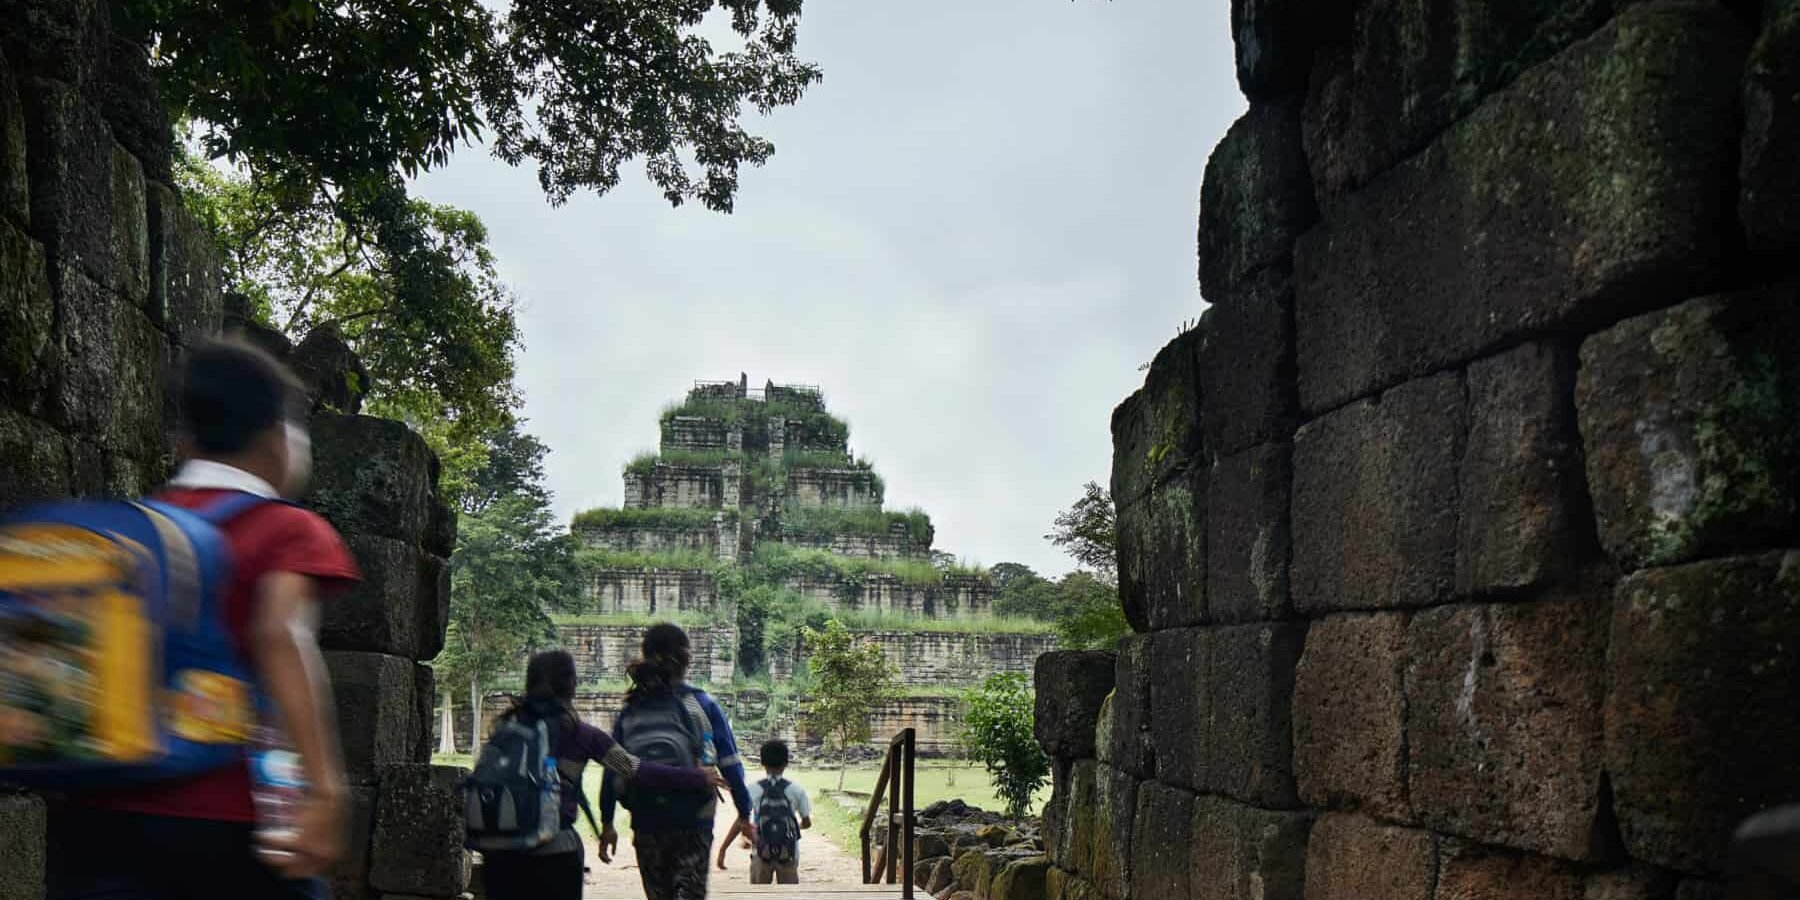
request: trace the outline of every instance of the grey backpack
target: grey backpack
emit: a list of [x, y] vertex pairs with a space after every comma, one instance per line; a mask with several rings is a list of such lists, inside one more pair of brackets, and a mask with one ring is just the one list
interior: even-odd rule
[[541, 718], [531, 722], [510, 717], [491, 734], [470, 776], [464, 781], [466, 847], [483, 852], [532, 850], [550, 843], [561, 830], [561, 795], [563, 778], [551, 753], [553, 735], [550, 725]]
[[[615, 736], [622, 747], [643, 762], [653, 762], [688, 770], [698, 766], [701, 754], [704, 715], [691, 688], [685, 687], [674, 692], [643, 698], [629, 705], [620, 718]], [[714, 808], [714, 796], [709, 792], [647, 790], [633, 782], [624, 787], [624, 805], [631, 811], [633, 828], [640, 830], [680, 830], [693, 828], [701, 821], [710, 822]]]

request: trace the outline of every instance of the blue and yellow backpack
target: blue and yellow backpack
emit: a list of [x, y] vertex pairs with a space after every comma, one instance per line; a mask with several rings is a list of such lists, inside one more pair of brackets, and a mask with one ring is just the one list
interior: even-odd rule
[[201, 773], [239, 760], [257, 722], [254, 681], [228, 631], [223, 606], [231, 569], [230, 548], [220, 526], [257, 505], [276, 501], [233, 491], [198, 511], [156, 501], [63, 501], [20, 511], [0, 520], [0, 782], [36, 787], [79, 788], [118, 785]]

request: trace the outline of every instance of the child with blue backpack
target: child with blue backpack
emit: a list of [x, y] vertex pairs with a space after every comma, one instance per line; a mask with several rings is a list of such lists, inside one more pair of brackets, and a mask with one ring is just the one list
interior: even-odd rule
[[[50, 794], [47, 876], [49, 900], [186, 900], [323, 897], [322, 875], [345, 854], [348, 796], [323, 660], [315, 636], [319, 603], [360, 578], [356, 563], [335, 531], [320, 517], [282, 499], [300, 496], [310, 473], [310, 451], [299, 384], [281, 363], [248, 343], [220, 340], [189, 349], [179, 392], [182, 465], [164, 492], [134, 504], [82, 500], [8, 520], [8, 550], [48, 533], [115, 541], [110, 552], [126, 576], [92, 582], [60, 609], [95, 622], [115, 654], [83, 652], [79, 630], [63, 634], [76, 640], [30, 642], [16, 629], [5, 636], [14, 659], [46, 654], [91, 686], [110, 681], [112, 687], [91, 691], [93, 716], [64, 730], [87, 735], [53, 747], [7, 746], [6, 776], [30, 778]], [[259, 704], [285, 735], [304, 782], [280, 827], [259, 826], [247, 750]], [[13, 623], [59, 612], [47, 593], [55, 579], [23, 572], [12, 557], [0, 594]], [[105, 748], [100, 760], [80, 760], [70, 747]], [[14, 677], [7, 704], [17, 713], [21, 681]], [[128, 682], [117, 681], [120, 666], [137, 666]], [[168, 644], [145, 639], [167, 631]]]

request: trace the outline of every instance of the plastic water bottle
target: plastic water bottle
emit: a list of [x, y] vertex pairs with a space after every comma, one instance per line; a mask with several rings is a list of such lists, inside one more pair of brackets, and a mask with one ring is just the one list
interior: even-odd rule
[[[300, 804], [304, 797], [306, 786], [300, 758], [278, 728], [267, 724], [258, 727], [250, 758], [251, 787], [256, 819], [256, 831], [261, 836], [287, 837], [294, 833]], [[278, 851], [267, 851], [273, 855], [285, 855]]]
[[716, 767], [718, 763], [718, 757], [713, 733], [709, 731], [703, 733], [702, 740], [700, 764], [704, 767]]

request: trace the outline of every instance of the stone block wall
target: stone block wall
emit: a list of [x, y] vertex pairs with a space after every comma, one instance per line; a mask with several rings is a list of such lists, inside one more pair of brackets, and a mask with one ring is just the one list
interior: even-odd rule
[[[598, 625], [564, 624], [557, 627], [556, 647], [568, 650], [575, 658], [580, 679], [587, 683], [625, 679], [629, 665], [638, 655], [645, 628], [637, 625]], [[691, 643], [691, 677], [696, 681], [718, 686], [730, 684], [733, 679], [737, 632], [732, 625], [686, 627]]]
[[1550, 3], [1235, 0], [1232, 17], [1248, 111], [1212, 154], [1201, 193], [1198, 274], [1209, 307], [1198, 326], [1167, 346], [1113, 420], [1122, 602], [1136, 633], [1121, 643], [1092, 746], [1056, 744], [1056, 891], [1125, 900], [1180, 894], [1226, 898], [1720, 896], [1730, 832], [1754, 811], [1800, 800], [1800, 730], [1791, 701], [1800, 679], [1800, 517], [1800, 347], [1800, 277], [1793, 154], [1800, 146], [1800, 4], [1654, 0], [1629, 4]]
[[720, 602], [716, 576], [704, 570], [601, 569], [593, 572], [585, 607], [600, 615], [672, 615], [680, 613], [709, 613], [717, 609]]
[[739, 451], [743, 450], [744, 436], [741, 426], [731, 425], [722, 420], [702, 417], [684, 416], [664, 420], [661, 424], [661, 436], [660, 445], [663, 453], [674, 451]]
[[886, 534], [840, 533], [807, 533], [785, 530], [780, 536], [780, 543], [798, 547], [823, 550], [841, 556], [860, 559], [928, 559], [931, 551], [931, 541], [929, 537], [923, 540], [916, 538], [903, 526], [896, 526]]
[[991, 581], [980, 577], [948, 576], [936, 585], [911, 584], [894, 575], [867, 575], [858, 580], [802, 575], [788, 579], [783, 586], [799, 595], [835, 610], [862, 610], [899, 613], [922, 618], [975, 618], [991, 616], [995, 590]]
[[711, 554], [724, 561], [736, 562], [740, 545], [739, 526], [735, 513], [720, 513], [711, 524], [693, 527], [667, 526], [608, 526], [578, 525], [572, 530], [584, 547], [612, 551], [649, 554], [684, 551], [698, 551]]
[[[1029, 674], [1037, 658], [1056, 647], [1056, 635], [936, 631], [859, 631], [857, 638], [877, 643], [898, 671], [900, 684], [915, 687], [971, 687], [990, 675], [1005, 673]], [[771, 673], [784, 677], [805, 666], [806, 646], [797, 638], [791, 653], [771, 653]]]
[[788, 474], [784, 504], [788, 506], [806, 508], [829, 507], [852, 509], [879, 509], [883, 501], [883, 492], [880, 480], [873, 471], [864, 469], [818, 469], [795, 469]]
[[740, 464], [733, 463], [717, 466], [685, 466], [657, 463], [649, 474], [629, 472], [624, 474], [624, 509], [668, 508], [737, 509], [743, 482]]
[[[106, 4], [27, 1], [10, 6], [0, 29], [0, 510], [35, 500], [73, 495], [140, 496], [165, 481], [174, 463], [172, 373], [193, 341], [244, 323], [242, 311], [228, 312], [219, 254], [172, 187], [169, 128], [142, 49], [114, 36]], [[342, 390], [361, 365], [336, 336], [318, 331], [294, 348], [284, 338], [262, 342], [286, 358], [313, 395], [314, 487], [305, 501], [339, 528], [367, 577], [356, 589], [326, 605], [321, 631], [355, 795], [352, 859], [335, 877], [338, 898], [376, 897], [370, 878], [382, 874], [374, 815], [387, 767], [426, 761], [433, 689], [428, 660], [441, 650], [448, 607], [448, 557], [454, 541], [455, 514], [436, 500], [437, 462], [420, 438], [398, 423], [324, 411], [326, 405], [354, 412], [358, 392]], [[0, 897], [42, 897], [43, 804], [32, 797], [0, 796]], [[390, 811], [440, 831], [453, 822], [396, 801]], [[418, 896], [456, 898], [467, 884], [447, 879], [407, 891]]]

